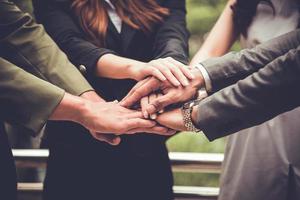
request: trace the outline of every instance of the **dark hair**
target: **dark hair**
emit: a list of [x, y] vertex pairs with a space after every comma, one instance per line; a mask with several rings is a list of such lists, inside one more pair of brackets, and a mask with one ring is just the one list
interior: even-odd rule
[[265, 3], [272, 7], [273, 11], [274, 15], [275, 14], [275, 10], [274, 6], [271, 1], [272, 0], [238, 0], [232, 5], [231, 6], [232, 11], [233, 9], [234, 16], [233, 14], [234, 22], [240, 33], [246, 34], [245, 33], [248, 27], [252, 21], [254, 16], [255, 16], [258, 4], [261, 3]]

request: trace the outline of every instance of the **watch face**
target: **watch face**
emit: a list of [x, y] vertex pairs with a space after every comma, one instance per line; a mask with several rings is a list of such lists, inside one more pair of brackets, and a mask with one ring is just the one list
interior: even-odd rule
[[186, 103], [184, 103], [183, 108], [184, 109], [188, 109], [192, 107], [191, 103], [192, 105], [193, 103], [194, 102], [190, 101]]

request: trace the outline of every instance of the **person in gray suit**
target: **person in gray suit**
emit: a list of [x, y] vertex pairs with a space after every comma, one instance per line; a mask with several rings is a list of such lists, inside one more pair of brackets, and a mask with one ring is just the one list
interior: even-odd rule
[[[300, 170], [300, 158], [298, 153], [300, 149], [299, 143], [300, 139], [300, 125], [298, 120], [300, 117], [300, 107], [291, 111], [278, 116], [273, 119], [254, 127], [240, 131], [239, 133], [228, 137], [220, 182], [220, 189], [219, 200], [244, 200], [251, 199], [261, 200], [270, 199], [274, 200], [293, 199], [300, 199], [300, 174], [296, 172]], [[250, 1], [246, 0], [229, 0], [222, 14], [199, 51], [193, 59], [191, 65], [196, 64], [211, 57], [216, 57], [221, 56], [227, 52], [239, 36], [242, 48], [251, 48], [259, 44], [278, 36], [296, 29], [299, 25], [300, 19], [299, 0], [254, 0]]]
[[[204, 80], [205, 76], [210, 76], [211, 87], [209, 91], [209, 96], [201, 100], [193, 101], [194, 103], [190, 105], [189, 119], [193, 126], [193, 130], [197, 131], [202, 130], [206, 136], [211, 141], [232, 134], [240, 130], [254, 126], [273, 118], [280, 114], [294, 109], [300, 106], [300, 85], [300, 29], [298, 29], [259, 45], [252, 49], [246, 49], [239, 52], [233, 52], [221, 57], [209, 59], [201, 63], [202, 70], [192, 69], [196, 78], [191, 82], [189, 86], [173, 88], [168, 82], [162, 82], [154, 78], [152, 78], [139, 82], [119, 104], [128, 108], [133, 105], [143, 97], [157, 90], [161, 90], [164, 94], [151, 102], [145, 108], [150, 115], [172, 104], [185, 102], [197, 97], [197, 92], [204, 87], [209, 87]], [[157, 121], [162, 124], [175, 130], [187, 130], [180, 107], [159, 115]]]

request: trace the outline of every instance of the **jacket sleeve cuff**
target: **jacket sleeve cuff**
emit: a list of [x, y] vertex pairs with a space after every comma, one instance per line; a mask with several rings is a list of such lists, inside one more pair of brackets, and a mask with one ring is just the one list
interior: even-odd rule
[[80, 60], [81, 63], [76, 63], [79, 65], [77, 66], [80, 72], [88, 78], [90, 78], [95, 77], [95, 73], [97, 65], [98, 60], [104, 55], [107, 54], [111, 54], [118, 55], [117, 53], [111, 50], [107, 49], [93, 49], [88, 53], [83, 56]]
[[45, 125], [47, 121], [50, 117], [63, 98], [65, 93], [64, 90], [49, 84], [49, 86], [45, 92], [37, 91], [41, 94], [38, 94], [40, 97], [38, 101], [40, 101], [28, 106], [31, 106], [31, 108], [27, 114], [27, 119], [18, 123], [30, 130], [31, 130], [34, 136], [36, 136], [41, 130]]

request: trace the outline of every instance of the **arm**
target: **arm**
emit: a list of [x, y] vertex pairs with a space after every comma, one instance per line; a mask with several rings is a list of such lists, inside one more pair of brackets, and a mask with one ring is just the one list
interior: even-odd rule
[[[300, 97], [299, 93], [300, 85], [300, 38], [298, 33], [298, 37], [291, 38], [297, 46], [291, 49], [286, 53], [278, 57], [271, 61], [265, 66], [256, 72], [244, 79], [237, 82], [237, 83], [217, 92], [200, 102], [198, 106], [194, 107], [192, 114], [192, 120], [197, 127], [202, 130], [209, 140], [213, 140], [236, 132], [240, 130], [254, 126], [264, 122], [282, 113], [292, 110], [300, 105]], [[164, 126], [178, 130], [187, 130], [183, 125], [183, 118], [179, 109], [162, 114], [158, 118], [158, 122]]]
[[216, 92], [226, 87], [235, 83], [239, 80], [243, 79], [267, 65], [277, 58], [285, 54], [299, 45], [300, 37], [300, 29], [294, 31], [273, 39], [260, 45], [259, 45], [252, 49], [246, 49], [239, 52], [233, 52], [226, 55], [222, 57], [209, 59], [201, 63], [207, 71], [211, 81], [212, 85], [212, 93]]
[[221, 15], [211, 31], [203, 44], [200, 49], [193, 58], [190, 64], [192, 66], [197, 64], [200, 62], [212, 57], [218, 57], [223, 55], [228, 52], [232, 45], [236, 39], [238, 37], [239, 33], [235, 27], [231, 5], [235, 3], [236, 0], [229, 0]]
[[210, 140], [225, 136], [246, 128], [257, 125], [270, 119], [284, 112], [286, 112], [300, 106], [300, 97], [299, 93], [300, 87], [300, 48], [299, 44], [300, 40], [298, 40], [298, 47], [290, 49], [287, 53], [277, 58], [255, 73], [245, 79], [238, 82], [234, 85], [224, 89], [214, 94], [203, 101], [199, 106], [195, 121], [199, 128], [201, 128]]
[[189, 33], [186, 26], [186, 0], [164, 0], [162, 6], [170, 9], [170, 14], [160, 26], [157, 32], [154, 45], [154, 55], [153, 59], [171, 57], [176, 60], [187, 65], [188, 61], [188, 45]]
[[[95, 102], [88, 101], [82, 98], [65, 93], [63, 90], [51, 84], [28, 73], [11, 63], [1, 58], [0, 59], [0, 118], [15, 124], [18, 124], [30, 130], [34, 133], [38, 133], [42, 128], [48, 119], [53, 120], [63, 120], [72, 121], [81, 124], [90, 131], [93, 137], [102, 141], [110, 141], [102, 134], [132, 134], [138, 132], [146, 132], [167, 135], [174, 133], [165, 128], [156, 126], [154, 122], [142, 119], [142, 113], [124, 108], [115, 103]], [[116, 141], [111, 141], [110, 144], [116, 144]], [[115, 121], [118, 121], [117, 126]]]
[[79, 26], [72, 18], [72, 12], [70, 9], [70, 2], [58, 2], [47, 0], [42, 2], [37, 0], [38, 1], [34, 1], [36, 18], [44, 24], [49, 33], [70, 58], [76, 66], [84, 65], [87, 69], [87, 76], [94, 76], [117, 79], [129, 79], [140, 80], [148, 76], [154, 76], [163, 81], [167, 79], [171, 81], [176, 86], [181, 83], [186, 86], [189, 82], [185, 77], [191, 78], [189, 71], [184, 68], [183, 64], [176, 61], [169, 62], [170, 59], [158, 60], [147, 63], [119, 56], [116, 53], [109, 49], [98, 47], [86, 39], [85, 33], [80, 30]]
[[97, 63], [102, 56], [106, 54], [112, 54], [116, 55], [117, 53], [111, 50], [104, 48], [100, 48], [95, 45], [87, 40], [84, 32], [79, 29], [79, 24], [75, 23], [71, 16], [70, 3], [69, 1], [58, 2], [51, 0], [40, 1], [38, 0], [34, 0], [33, 3], [35, 9], [35, 15], [38, 21], [42, 22], [45, 27], [47, 31], [60, 47], [68, 56], [72, 62], [78, 67], [81, 65], [85, 66], [87, 70], [86, 75], [91, 77], [95, 75]]
[[61, 52], [57, 46], [48, 35], [47, 35], [42, 26], [36, 24], [30, 16], [20, 11], [13, 3], [2, 0], [0, 2], [0, 11], [1, 15], [0, 20], [0, 33], [1, 55], [9, 60], [14, 60], [14, 63], [42, 78], [64, 89], [68, 92], [77, 95], [93, 89], [91, 87], [75, 67], [70, 63], [65, 54]]
[[32, 75], [28, 73], [11, 63], [1, 58], [0, 59], [0, 102], [1, 118], [11, 122], [19, 124], [36, 133], [42, 128], [55, 108], [58, 106], [64, 95], [64, 91], [61, 89]]

